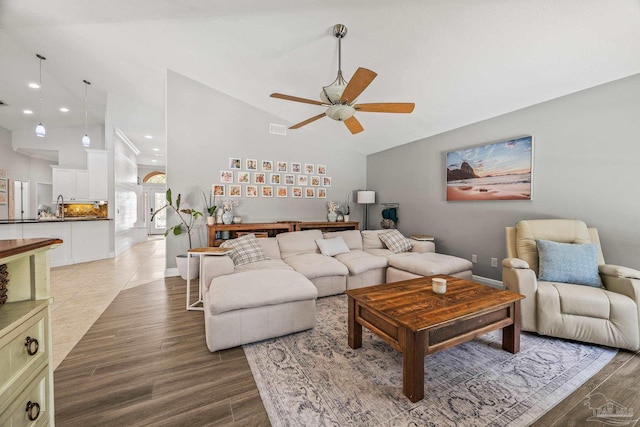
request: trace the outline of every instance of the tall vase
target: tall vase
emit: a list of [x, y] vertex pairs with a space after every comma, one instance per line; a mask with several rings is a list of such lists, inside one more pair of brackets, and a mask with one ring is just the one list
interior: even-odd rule
[[224, 224], [232, 224], [233, 218], [233, 213], [230, 211], [225, 211], [222, 216], [222, 220]]
[[328, 214], [328, 221], [331, 222], [336, 222], [337, 220], [337, 213], [334, 211], [330, 211]]

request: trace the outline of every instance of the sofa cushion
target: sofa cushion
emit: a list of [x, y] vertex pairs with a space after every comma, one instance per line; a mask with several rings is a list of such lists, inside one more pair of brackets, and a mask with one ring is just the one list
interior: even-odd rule
[[295, 255], [285, 258], [285, 262], [307, 278], [312, 279], [330, 276], [346, 276], [350, 273], [345, 265], [333, 258], [324, 256], [318, 253], [302, 253], [304, 254]]
[[231, 248], [232, 250], [229, 254], [235, 265], [238, 266], [254, 262], [268, 259], [264, 254], [263, 250], [254, 234], [250, 234], [224, 242], [220, 247], [227, 248]]
[[538, 284], [538, 292], [536, 298], [539, 304], [540, 315], [544, 315], [546, 310], [556, 306], [556, 303], [551, 304], [548, 300], [553, 299], [557, 300], [559, 311], [563, 314], [590, 317], [604, 319], [610, 319], [611, 303], [609, 295], [613, 293], [600, 289], [593, 289], [585, 287], [577, 288], [578, 285], [573, 284], [539, 281]]
[[256, 238], [255, 234], [251, 233], [233, 240], [228, 240], [219, 246], [222, 248], [229, 248], [233, 249], [229, 254], [235, 265], [241, 265], [263, 260], [268, 259], [264, 253], [260, 244]]
[[363, 239], [360, 230], [346, 230], [344, 231], [324, 233], [324, 238], [329, 239], [341, 236], [350, 250], [363, 250]]
[[372, 249], [386, 249], [385, 244], [379, 239], [379, 234], [389, 231], [385, 229], [386, 230], [362, 230], [361, 234], [363, 242], [363, 247], [365, 250]]
[[429, 276], [437, 274], [453, 274], [472, 269], [472, 263], [465, 259], [448, 255], [433, 253], [419, 253], [407, 252], [409, 253], [396, 254], [388, 257], [389, 266], [423, 276]]
[[384, 257], [386, 258], [395, 254], [387, 248], [372, 248], [370, 249], [366, 249], [366, 252], [372, 255], [380, 257]]
[[316, 240], [316, 243], [322, 255], [329, 256], [331, 257], [340, 254], [346, 253], [350, 251], [344, 240], [341, 235], [337, 237], [328, 239], [325, 238]]
[[262, 248], [264, 253], [267, 258], [272, 259], [281, 259], [280, 250], [276, 237], [269, 237], [267, 238], [258, 238], [257, 240]]
[[363, 251], [356, 250], [337, 255], [334, 257], [348, 268], [350, 275], [357, 275], [374, 269], [387, 267], [387, 261], [386, 257], [376, 256]]
[[292, 256], [307, 253], [313, 253], [318, 254], [318, 248], [315, 240], [322, 238], [322, 232], [319, 230], [306, 230], [295, 232], [281, 233], [276, 236], [277, 241], [280, 248], [281, 255], [283, 259]]
[[264, 270], [293, 270], [293, 268], [280, 259], [269, 259], [236, 266], [235, 271]]
[[413, 246], [412, 241], [403, 236], [398, 230], [393, 229], [379, 235], [380, 240], [385, 244], [388, 249], [395, 253], [401, 253], [409, 251]]
[[602, 287], [602, 283], [599, 275], [598, 266], [598, 246], [595, 244], [581, 244], [559, 243], [554, 241], [542, 240], [536, 240], [539, 257], [539, 280], [543, 281], [558, 282], [591, 286], [596, 287]]
[[268, 272], [260, 271], [251, 271], [241, 272], [231, 275], [216, 277], [212, 282], [206, 297], [205, 308], [212, 314], [218, 314], [236, 310], [314, 299], [317, 297], [317, 289], [309, 280], [299, 273], [288, 270], [273, 270]]

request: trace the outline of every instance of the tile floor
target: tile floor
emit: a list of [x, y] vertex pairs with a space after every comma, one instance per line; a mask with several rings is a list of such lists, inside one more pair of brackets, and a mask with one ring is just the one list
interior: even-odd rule
[[51, 269], [51, 292], [54, 299], [52, 307], [53, 341], [53, 353], [54, 369], [57, 367], [113, 300], [120, 291], [156, 280], [164, 278], [165, 262], [165, 241], [163, 236], [150, 236], [149, 241], [138, 244], [115, 258], [54, 268]]

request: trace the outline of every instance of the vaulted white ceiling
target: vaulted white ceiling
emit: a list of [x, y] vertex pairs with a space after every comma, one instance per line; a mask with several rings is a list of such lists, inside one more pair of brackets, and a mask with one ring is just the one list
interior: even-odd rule
[[[147, 153], [145, 134], [154, 134], [153, 144], [164, 143], [165, 73], [168, 68], [279, 117], [282, 124], [291, 125], [322, 112], [322, 107], [269, 98], [273, 91], [317, 100], [322, 86], [334, 81], [337, 69], [337, 42], [332, 33], [333, 24], [344, 23], [349, 29], [342, 45], [342, 67], [347, 80], [360, 65], [377, 72], [378, 76], [360, 98], [360, 102], [416, 102], [413, 114], [356, 113], [366, 131], [352, 136], [342, 124], [325, 118], [293, 132], [315, 132], [367, 154], [396, 146], [640, 72], [640, 0], [401, 0], [328, 0], [222, 1], [200, 0], [64, 0], [48, 1], [0, 0], [0, 99], [10, 106], [0, 107], [0, 126], [12, 130], [32, 129], [37, 124], [38, 94], [26, 84], [39, 79], [36, 52], [48, 57], [43, 66], [44, 117], [48, 127], [84, 126], [84, 78], [93, 83], [89, 90], [90, 123], [103, 123], [107, 96], [128, 100], [141, 118], [140, 123], [128, 123], [121, 130]], [[22, 113], [23, 108], [33, 108], [37, 115], [29, 117]], [[71, 109], [64, 115], [57, 110], [63, 104]]]

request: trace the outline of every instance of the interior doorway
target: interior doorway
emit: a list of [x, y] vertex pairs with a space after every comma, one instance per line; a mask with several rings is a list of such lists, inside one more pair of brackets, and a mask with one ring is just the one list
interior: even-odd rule
[[30, 198], [29, 181], [13, 180], [13, 218], [19, 220], [29, 219], [35, 217], [30, 211], [30, 204], [29, 202]]

